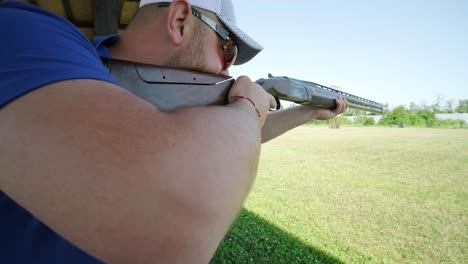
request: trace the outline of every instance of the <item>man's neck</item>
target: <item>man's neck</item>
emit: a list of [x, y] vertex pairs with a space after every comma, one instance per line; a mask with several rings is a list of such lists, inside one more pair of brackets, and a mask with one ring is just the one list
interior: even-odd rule
[[119, 39], [112, 45], [108, 47], [108, 49], [111, 54], [112, 58], [117, 59], [132, 61], [139, 62], [138, 58], [136, 56], [129, 54], [128, 48], [126, 51], [124, 44], [123, 46], [121, 39]]
[[108, 47], [109, 51], [111, 54], [112, 58], [142, 63], [157, 65], [164, 65], [165, 60], [167, 60], [169, 54], [166, 51], [166, 54], [163, 53], [164, 47], [160, 46], [163, 44], [156, 44], [148, 41], [148, 39], [145, 41], [141, 41], [137, 39], [128, 40], [131, 36], [123, 34], [120, 39], [115, 42], [112, 46]]

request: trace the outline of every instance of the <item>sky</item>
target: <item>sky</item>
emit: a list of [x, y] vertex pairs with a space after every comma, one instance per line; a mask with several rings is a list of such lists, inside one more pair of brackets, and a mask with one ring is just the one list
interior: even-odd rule
[[382, 103], [387, 103], [391, 108], [400, 105], [408, 106], [411, 101], [419, 105], [431, 105], [439, 99], [443, 101], [451, 100], [468, 99], [468, 1], [464, 0], [366, 0], [332, 0], [326, 1], [304, 0], [277, 1], [259, 0], [234, 0], [238, 26], [263, 46], [264, 50], [248, 63], [230, 68], [230, 75], [237, 77], [244, 74], [254, 80], [267, 77], [268, 73], [278, 76], [285, 76], [310, 81], [329, 86], [337, 86], [343, 91]]

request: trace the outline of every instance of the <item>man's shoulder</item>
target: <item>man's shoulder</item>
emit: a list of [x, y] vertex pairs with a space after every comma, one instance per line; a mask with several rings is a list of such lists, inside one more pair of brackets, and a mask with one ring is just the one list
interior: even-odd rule
[[14, 29], [18, 26], [18, 22], [21, 21], [27, 23], [32, 20], [41, 20], [45, 21], [47, 20], [62, 23], [69, 26], [74, 26], [64, 18], [58, 15], [40, 7], [31, 4], [15, 1], [9, 1], [0, 3], [0, 12], [1, 14], [0, 18], [3, 20], [10, 20], [17, 17], [16, 24], [6, 24], [2, 26], [2, 30]]
[[103, 66], [98, 54], [89, 40], [72, 24], [63, 18], [43, 9], [29, 4], [8, 2], [0, 5], [0, 25], [0, 36], [7, 36], [7, 41], [0, 41], [0, 57], [2, 64], [0, 71], [0, 108], [19, 97], [31, 91], [55, 82], [73, 79], [96, 79], [115, 83]]

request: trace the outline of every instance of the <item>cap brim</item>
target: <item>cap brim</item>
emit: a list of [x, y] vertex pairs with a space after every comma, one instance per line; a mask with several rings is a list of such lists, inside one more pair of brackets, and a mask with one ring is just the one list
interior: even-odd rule
[[247, 62], [257, 55], [259, 52], [263, 50], [263, 47], [258, 43], [241, 30], [233, 23], [226, 18], [218, 14], [218, 19], [235, 35], [237, 39], [238, 55], [234, 65], [239, 65], [243, 64]]

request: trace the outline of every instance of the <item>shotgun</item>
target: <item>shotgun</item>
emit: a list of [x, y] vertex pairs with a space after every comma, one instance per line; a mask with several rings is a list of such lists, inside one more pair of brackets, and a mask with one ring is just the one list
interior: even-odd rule
[[[235, 80], [231, 77], [171, 68], [114, 59], [102, 58], [103, 63], [115, 80], [126, 89], [157, 107], [160, 111], [167, 112], [173, 111], [178, 108], [205, 105], [226, 105], [229, 90]], [[377, 113], [382, 113], [382, 104], [315, 83], [286, 77], [274, 77], [270, 75], [266, 78], [255, 81], [269, 93], [274, 96], [277, 102], [277, 110], [280, 110], [280, 99], [298, 104], [331, 109], [335, 107], [334, 98], [343, 97], [347, 99], [351, 108]]]

